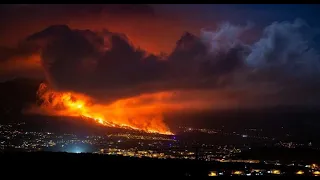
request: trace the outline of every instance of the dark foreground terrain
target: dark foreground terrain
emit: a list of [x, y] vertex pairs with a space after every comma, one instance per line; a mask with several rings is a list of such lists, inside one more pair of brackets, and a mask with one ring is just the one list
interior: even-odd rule
[[145, 158], [139, 158], [116, 156], [101, 155], [97, 154], [81, 153], [78, 154], [72, 153], [35, 152], [11, 152], [9, 153], [0, 153], [0, 158], [1, 164], [5, 164], [7, 169], [13, 168], [22, 172], [31, 172], [35, 171], [45, 173], [49, 173], [56, 172], [69, 174], [73, 171], [79, 173], [101, 173], [110, 176], [133, 175], [149, 175], [153, 176], [164, 175], [183, 176], [189, 174], [200, 176], [207, 176], [209, 167], [207, 163], [199, 161], [169, 160], [165, 160]]
[[314, 163], [320, 164], [320, 150], [318, 149], [304, 148], [271, 148], [263, 147], [261, 148], [255, 148], [250, 150], [244, 151], [238, 155], [237, 154], [236, 158], [241, 159], [253, 159], [266, 160], [264, 159], [271, 160], [279, 160], [279, 161], [288, 163], [293, 162], [302, 162], [311, 164]]
[[[295, 167], [278, 166], [262, 164], [230, 163], [211, 162], [192, 160], [157, 159], [125, 157], [83, 153], [76, 154], [70, 153], [36, 152], [5, 152], [0, 154], [0, 161], [2, 165], [1, 169], [4, 174], [14, 172], [21, 174], [38, 175], [39, 173], [49, 175], [62, 175], [69, 174], [78, 176], [79, 175], [89, 174], [94, 175], [100, 174], [106, 177], [129, 176], [146, 176], [153, 177], [164, 176], [168, 177], [177, 176], [207, 176], [210, 171], [220, 172], [224, 172], [224, 176], [236, 171], [250, 172], [253, 169], [279, 169], [283, 172], [285, 171], [287, 175], [293, 175], [298, 169]], [[305, 171], [307, 174], [307, 170], [299, 169]]]

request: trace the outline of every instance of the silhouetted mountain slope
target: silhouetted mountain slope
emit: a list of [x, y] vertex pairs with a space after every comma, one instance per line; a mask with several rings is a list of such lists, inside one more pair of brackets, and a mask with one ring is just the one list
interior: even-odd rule
[[41, 81], [37, 80], [25, 79], [13, 79], [15, 80], [8, 81], [1, 83], [0, 84], [0, 116], [9, 115], [14, 115], [21, 114], [21, 110], [29, 104], [31, 103], [35, 103], [36, 101], [36, 92], [38, 88]]

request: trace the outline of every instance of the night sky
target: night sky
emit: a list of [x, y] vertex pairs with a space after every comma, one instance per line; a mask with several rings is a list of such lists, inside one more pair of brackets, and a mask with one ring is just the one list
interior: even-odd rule
[[[320, 67], [319, 50], [320, 16], [319, 5], [217, 5], [210, 5], [0, 5], [0, 80], [5, 81], [17, 77], [44, 79], [57, 90], [82, 92], [100, 101], [110, 102], [121, 98], [162, 91], [174, 91], [181, 95], [176, 102], [186, 102], [206, 105], [211, 108], [264, 107], [283, 105], [320, 107]], [[198, 103], [203, 101], [211, 103]]]

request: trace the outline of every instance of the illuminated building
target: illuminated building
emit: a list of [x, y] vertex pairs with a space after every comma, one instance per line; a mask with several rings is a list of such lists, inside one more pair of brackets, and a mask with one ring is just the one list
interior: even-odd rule
[[215, 171], [210, 171], [208, 175], [209, 176], [217, 176], [217, 172]]
[[232, 174], [235, 175], [243, 175], [245, 173], [242, 171], [236, 170], [238, 171], [233, 171]]
[[282, 173], [280, 172], [282, 171], [274, 169], [270, 171], [272, 172], [270, 173], [278, 175]]
[[317, 169], [318, 167], [318, 165], [316, 164], [311, 164], [311, 169]]
[[298, 175], [303, 175], [304, 173], [304, 171], [300, 170], [295, 173]]
[[314, 171], [313, 174], [315, 176], [320, 176], [320, 171]]

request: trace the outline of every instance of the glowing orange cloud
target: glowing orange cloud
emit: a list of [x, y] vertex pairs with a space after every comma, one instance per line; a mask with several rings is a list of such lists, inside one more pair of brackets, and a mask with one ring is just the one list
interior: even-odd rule
[[12, 19], [1, 32], [0, 37], [0, 45], [15, 46], [20, 41], [32, 34], [40, 31], [52, 25], [66, 24], [73, 29], [88, 29], [94, 31], [100, 31], [104, 29], [110, 30], [112, 32], [117, 32], [126, 34], [136, 47], [140, 47], [149, 52], [157, 54], [161, 52], [170, 53], [174, 47], [176, 42], [186, 30], [187, 31], [198, 34], [200, 29], [204, 27], [203, 23], [185, 22], [180, 19], [171, 16], [169, 17], [155, 17], [151, 18], [147, 17], [138, 17], [134, 15], [125, 18], [121, 17], [111, 17], [106, 14], [93, 15], [87, 14], [82, 16], [60, 17], [45, 17], [37, 16], [32, 19], [27, 19], [23, 16], [15, 17], [11, 17]]
[[19, 73], [23, 73], [25, 75], [23, 76], [34, 77], [41, 77], [41, 76], [43, 73], [43, 69], [41, 63], [41, 58], [39, 54], [32, 54], [32, 55], [25, 57], [20, 56], [14, 57], [11, 58], [0, 63], [0, 75], [5, 75], [10, 74], [19, 75]]
[[95, 120], [99, 124], [111, 127], [116, 127], [137, 130], [139, 130], [150, 133], [156, 133], [169, 135], [173, 134], [163, 122], [161, 101], [168, 98], [173, 94], [169, 93], [158, 93], [150, 95], [142, 95], [137, 97], [124, 99], [119, 100], [107, 105], [94, 103], [93, 99], [83, 94], [70, 92], [59, 92], [49, 89], [46, 84], [41, 84], [37, 93], [41, 102], [40, 111], [45, 114], [61, 116], [76, 116]]

